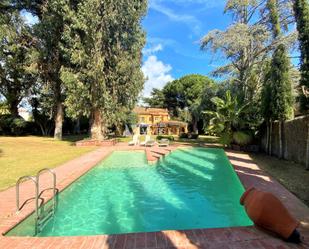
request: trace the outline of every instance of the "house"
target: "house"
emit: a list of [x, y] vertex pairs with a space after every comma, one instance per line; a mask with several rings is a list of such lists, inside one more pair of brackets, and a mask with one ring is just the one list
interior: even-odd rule
[[133, 111], [137, 114], [138, 120], [138, 125], [140, 134], [145, 134], [148, 132], [154, 135], [178, 135], [181, 133], [186, 133], [188, 124], [187, 123], [175, 120], [171, 120], [167, 109], [161, 108], [136, 107]]

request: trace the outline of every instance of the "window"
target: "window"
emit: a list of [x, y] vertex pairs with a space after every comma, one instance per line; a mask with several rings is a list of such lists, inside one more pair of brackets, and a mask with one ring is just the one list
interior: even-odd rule
[[145, 122], [145, 117], [140, 117], [140, 122], [143, 123]]

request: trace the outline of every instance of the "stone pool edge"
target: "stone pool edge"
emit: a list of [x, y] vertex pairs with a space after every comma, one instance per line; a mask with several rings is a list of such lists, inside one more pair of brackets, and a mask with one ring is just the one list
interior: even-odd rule
[[[269, 248], [263, 247], [263, 243], [268, 240], [279, 245], [287, 246], [287, 244], [260, 231], [253, 226], [245, 227], [219, 228], [205, 229], [183, 230], [163, 231], [151, 233], [142, 233], [111, 235], [82, 236], [66, 237], [47, 237], [43, 238], [33, 237], [5, 237], [1, 234], [10, 230], [35, 211], [30, 206], [25, 214], [14, 217], [14, 215], [2, 220], [0, 224], [0, 248], [14, 248], [17, 246], [22, 246], [22, 248], [42, 248], [60, 245], [68, 245], [60, 248], [166, 248], [171, 247], [171, 243], [178, 248], [199, 248], [204, 245], [209, 244], [222, 244], [226, 243], [227, 249], [230, 243], [241, 243], [245, 244], [250, 243], [261, 246], [255, 248]], [[69, 175], [56, 185], [61, 191], [74, 182], [80, 177], [97, 165], [98, 162], [104, 159], [114, 151], [119, 150], [144, 150], [140, 147], [131, 147], [118, 145], [108, 148], [100, 148], [83, 156], [78, 159], [95, 155], [96, 161], [92, 159], [90, 164]], [[245, 189], [253, 185], [260, 185], [258, 179], [254, 180], [254, 176], [248, 177], [243, 174], [243, 169], [239, 169], [240, 165], [235, 164], [235, 152], [224, 151]], [[290, 198], [294, 199], [292, 194], [286, 190], [278, 183], [272, 179], [271, 183], [275, 183], [274, 192], [286, 191], [291, 194]], [[177, 145], [177, 147], [193, 147], [187, 146]], [[68, 163], [76, 163], [76, 159]], [[2, 196], [2, 192], [0, 192], [0, 199]], [[151, 242], [148, 243], [148, 237]], [[245, 245], [244, 248], [249, 248]], [[248, 155], [244, 153], [241, 155]]]

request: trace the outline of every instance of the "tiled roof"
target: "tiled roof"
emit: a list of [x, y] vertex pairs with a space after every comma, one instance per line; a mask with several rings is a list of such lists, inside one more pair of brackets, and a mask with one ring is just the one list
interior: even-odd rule
[[157, 108], [139, 107], [135, 107], [133, 111], [138, 114], [142, 114], [155, 115], [169, 115], [168, 112], [168, 110], [163, 108]]

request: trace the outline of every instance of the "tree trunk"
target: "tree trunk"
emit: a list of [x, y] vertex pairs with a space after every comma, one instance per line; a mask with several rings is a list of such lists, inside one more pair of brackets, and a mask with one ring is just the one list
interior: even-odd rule
[[74, 130], [74, 134], [80, 134], [80, 118], [77, 118], [76, 122], [75, 120]]
[[267, 154], [269, 150], [269, 135], [270, 137], [269, 128], [269, 122], [267, 122], [266, 133], [266, 150]]
[[100, 140], [100, 141], [105, 139], [105, 127], [102, 118], [102, 114], [101, 116], [100, 110], [95, 108], [92, 114], [91, 123], [91, 138], [94, 140]]
[[280, 126], [278, 128], [279, 132], [278, 130], [279, 145], [279, 157], [281, 160], [283, 152], [282, 139], [282, 121], [279, 121], [278, 125]]
[[115, 127], [115, 135], [118, 136], [122, 136], [124, 131], [122, 125], [120, 124], [116, 124]]
[[9, 109], [10, 113], [13, 117], [18, 117], [19, 115], [18, 111], [18, 107], [19, 101], [17, 100], [14, 100], [10, 101], [9, 105]]
[[269, 140], [269, 149], [268, 153], [271, 157], [272, 153], [272, 123], [270, 120], [270, 124], [269, 133], [270, 133]]
[[198, 134], [197, 120], [197, 119], [194, 118], [192, 126], [193, 132], [193, 133]]
[[307, 149], [306, 147], [307, 151], [306, 156], [307, 154], [306, 163], [306, 170], [309, 170], [309, 124], [308, 124], [307, 139]]
[[56, 139], [61, 140], [62, 138], [62, 129], [63, 121], [64, 117], [63, 106], [61, 102], [58, 102], [56, 106], [55, 124], [54, 137]]

